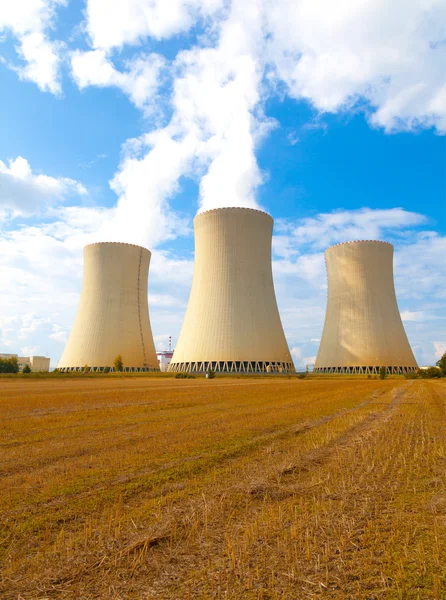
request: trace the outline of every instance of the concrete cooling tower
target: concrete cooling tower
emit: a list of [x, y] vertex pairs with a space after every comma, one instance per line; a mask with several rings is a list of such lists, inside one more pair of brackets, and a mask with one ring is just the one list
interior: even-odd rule
[[86, 364], [94, 371], [102, 371], [106, 367], [112, 367], [117, 354], [122, 356], [125, 371], [158, 371], [159, 367], [154, 345], [149, 317], [147, 296], [148, 272], [151, 254], [147, 249], [132, 244], [114, 243], [97, 243], [84, 247], [84, 275], [79, 307], [71, 333], [58, 367], [62, 371], [80, 371]]
[[187, 310], [179, 338], [169, 369], [178, 372], [200, 372], [211, 370], [218, 372], [294, 372], [294, 367], [284, 334], [277, 306], [272, 276], [271, 249], [273, 219], [265, 213], [257, 210], [241, 208], [222, 208], [201, 213], [194, 219], [195, 243], [195, 261], [193, 281]]
[[325, 373], [378, 373], [380, 367], [385, 366], [390, 373], [403, 373], [416, 371], [417, 364], [408, 341], [399, 312], [394, 286], [393, 271], [393, 246], [387, 242], [371, 241], [352, 241], [330, 247], [325, 252], [328, 280], [328, 296], [326, 316], [323, 333], [315, 365], [314, 372]]

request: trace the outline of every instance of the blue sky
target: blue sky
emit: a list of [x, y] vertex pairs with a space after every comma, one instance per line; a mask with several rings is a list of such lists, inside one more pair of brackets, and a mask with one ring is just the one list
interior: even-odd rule
[[343, 0], [334, 7], [328, 1], [250, 0], [172, 0], [168, 7], [160, 0], [114, 1], [28, 0], [1, 9], [0, 24], [0, 276], [3, 289], [0, 318], [0, 351], [51, 355], [54, 367], [61, 354], [74, 318], [81, 286], [83, 245], [98, 240], [124, 241], [146, 245], [153, 253], [149, 282], [151, 320], [157, 346], [165, 349], [168, 336], [177, 338], [186, 306], [193, 268], [192, 219], [198, 210], [227, 206], [263, 207], [276, 219], [273, 264], [277, 296], [286, 335], [297, 366], [313, 362], [322, 330], [326, 293], [323, 251], [328, 245], [351, 239], [383, 239], [394, 243], [396, 291], [406, 330], [420, 365], [433, 363], [446, 348], [445, 272], [446, 182], [446, 3], [442, 0], [380, 2], [362, 0], [355, 5]]

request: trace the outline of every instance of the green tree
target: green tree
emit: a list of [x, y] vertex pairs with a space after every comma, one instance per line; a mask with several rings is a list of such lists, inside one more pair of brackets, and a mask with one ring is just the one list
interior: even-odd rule
[[116, 372], [122, 372], [124, 367], [123, 362], [122, 356], [120, 354], [118, 355], [117, 355], [114, 361], [114, 368]]
[[24, 374], [28, 374], [31, 373], [31, 369], [29, 365], [27, 364], [25, 364], [22, 369], [22, 373]]
[[18, 361], [17, 357], [10, 357], [12, 358], [4, 359], [0, 359], [0, 373], [18, 373], [19, 370]]
[[420, 377], [424, 379], [438, 378], [442, 377], [442, 372], [440, 368], [438, 367], [431, 366], [426, 369], [420, 369], [419, 372]]
[[387, 374], [387, 370], [385, 366], [381, 366], [379, 370], [379, 376], [382, 380], [386, 378]]
[[437, 368], [438, 366], [441, 371], [443, 376], [446, 376], [446, 352], [444, 352], [444, 353], [437, 363], [436, 362]]
[[90, 371], [90, 367], [86, 364], [87, 365], [84, 365], [83, 371], [84, 373], [88, 373]]

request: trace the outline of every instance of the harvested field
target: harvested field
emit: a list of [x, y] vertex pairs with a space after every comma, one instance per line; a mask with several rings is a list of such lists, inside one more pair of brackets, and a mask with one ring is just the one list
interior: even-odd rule
[[314, 599], [446, 599], [446, 381], [249, 379], [182, 380], [141, 378], [41, 380], [5, 379], [0, 382], [1, 447], [0, 464], [0, 596], [1, 600], [68, 599], [161, 600], [206, 599], [287, 600]]

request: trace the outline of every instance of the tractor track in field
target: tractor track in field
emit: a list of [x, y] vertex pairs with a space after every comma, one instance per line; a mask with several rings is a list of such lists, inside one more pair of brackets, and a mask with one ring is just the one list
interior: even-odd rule
[[[291, 480], [299, 474], [307, 472], [326, 463], [339, 448], [354, 443], [372, 429], [382, 426], [389, 420], [403, 402], [405, 388], [393, 388], [389, 390], [377, 390], [368, 398], [350, 409], [344, 409], [308, 422], [303, 422], [276, 433], [259, 438], [266, 444], [280, 437], [285, 438], [301, 434], [370, 405], [384, 406], [384, 409], [367, 414], [359, 423], [352, 426], [332, 440], [325, 446], [306, 452], [295, 462], [280, 469], [281, 486], [276, 485], [275, 476], [259, 486], [246, 482], [236, 482], [233, 489], [225, 489], [222, 493], [225, 498], [230, 498], [232, 494], [245, 493], [252, 499], [259, 500], [258, 507], [262, 506], [265, 499], [280, 501], [292, 496], [307, 493], [315, 486], [293, 485]], [[123, 548], [110, 555], [93, 562], [66, 576], [62, 575], [51, 581], [52, 589], [62, 589], [99, 570], [108, 568], [112, 565], [144, 552], [151, 548], [163, 551], [163, 546], [171, 542], [172, 537], [171, 530], [183, 529], [186, 533], [193, 516], [197, 510], [196, 504], [197, 500], [194, 498], [187, 501], [185, 507], [173, 519], [179, 522], [174, 526], [171, 515], [166, 515], [166, 522], [157, 524], [156, 529], [148, 535], [133, 539]], [[380, 402], [379, 397], [392, 393], [391, 402]], [[213, 501], [221, 503], [222, 494], [215, 494]], [[157, 588], [157, 593], [161, 593], [164, 583]], [[218, 535], [218, 528], [213, 531], [213, 535]], [[280, 486], [282, 493], [276, 493]], [[153, 597], [168, 598], [161, 595]], [[223, 531], [219, 534], [223, 537]]]
[[[313, 420], [305, 420], [278, 430], [261, 434], [252, 438], [243, 446], [227, 452], [222, 456], [218, 452], [215, 458], [221, 457], [213, 466], [220, 465], [236, 459], [240, 456], [257, 450], [262, 446], [281, 439], [291, 438], [326, 424], [336, 419], [356, 412], [369, 405], [382, 405], [378, 398], [390, 392], [385, 389], [378, 389], [371, 396], [351, 408], [344, 408], [329, 415], [325, 415]], [[125, 485], [146, 476], [156, 475], [187, 465], [208, 459], [214, 453], [206, 452], [195, 456], [182, 458], [165, 464], [158, 468], [146, 467], [135, 472], [130, 475], [119, 476], [96, 485], [90, 486], [85, 490], [62, 495], [39, 502], [34, 503], [32, 507], [28, 506], [19, 507], [3, 513], [5, 518], [14, 519], [24, 513], [28, 515], [39, 512], [43, 507], [55, 508], [74, 498], [79, 499], [86, 498], [99, 491], [121, 485]], [[59, 457], [40, 463], [39, 470], [65, 459], [65, 457]], [[82, 450], [69, 456], [70, 459], [91, 454], [91, 450]], [[164, 495], [163, 491], [159, 491], [146, 497], [151, 498]], [[115, 448], [133, 445], [134, 441], [126, 441]], [[141, 490], [136, 488], [131, 495], [137, 495]], [[130, 496], [129, 492], [126, 496], [126, 501]], [[73, 520], [77, 517], [73, 515]]]
[[[292, 497], [312, 495], [325, 481], [310, 484], [305, 481], [307, 473], [310, 474], [322, 467], [340, 450], [345, 450], [360, 443], [373, 431], [381, 430], [397, 413], [404, 404], [404, 397], [411, 386], [409, 384], [401, 388], [391, 390], [393, 397], [381, 412], [368, 414], [363, 420], [349, 428], [324, 446], [305, 453], [295, 462], [281, 469], [279, 473], [279, 483], [277, 483], [277, 474], [255, 486], [245, 485], [243, 491], [255, 501], [251, 508], [250, 523], [265, 506], [265, 502], [280, 503]], [[164, 558], [175, 554], [175, 567], [171, 569], [165, 568], [161, 577], [145, 584], [144, 591], [148, 599], [177, 600], [177, 582], [187, 580], [187, 572], [195, 572], [204, 558], [198, 554], [195, 559], [198, 564], [189, 561], [183, 572], [178, 572], [178, 567], [182, 564], [181, 551], [177, 554], [170, 547], [167, 551], [167, 545], [172, 542], [167, 528], [158, 527], [159, 535], [146, 536], [134, 542], [127, 552], [121, 552], [118, 556], [122, 559], [135, 550], [146, 551], [147, 545], [162, 556], [166, 546]], [[223, 545], [225, 536], [226, 519], [220, 514], [220, 521], [212, 526], [212, 533], [215, 544]], [[182, 515], [183, 526], [192, 520], [188, 513]], [[226, 559], [222, 555], [220, 567], [223, 572], [226, 568], [223, 563]], [[189, 510], [192, 515], [196, 508], [192, 502]], [[196, 589], [197, 598], [206, 598]], [[226, 495], [230, 497], [232, 491], [227, 489]], [[78, 575], [88, 575], [88, 570]], [[299, 480], [298, 484], [293, 483], [294, 478]], [[94, 568], [102, 568], [97, 563]], [[246, 528], [246, 521], [242, 526]], [[110, 560], [116, 560], [116, 556]], [[301, 581], [308, 583], [305, 579]]]

